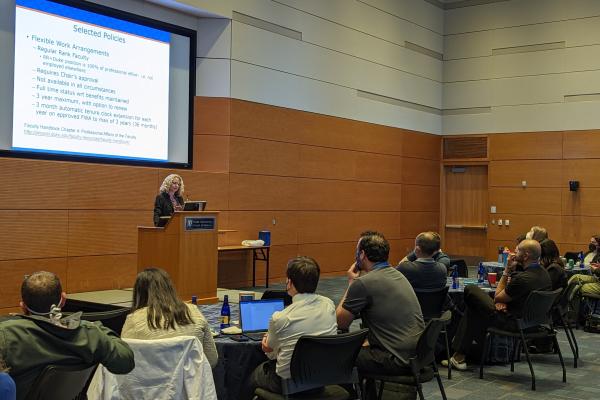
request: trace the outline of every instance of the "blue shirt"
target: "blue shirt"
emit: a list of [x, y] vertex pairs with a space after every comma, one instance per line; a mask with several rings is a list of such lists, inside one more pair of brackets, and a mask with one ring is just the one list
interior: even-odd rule
[[12, 378], [6, 373], [2, 372], [0, 375], [0, 399], [5, 400], [16, 400], [16, 387], [14, 382]]

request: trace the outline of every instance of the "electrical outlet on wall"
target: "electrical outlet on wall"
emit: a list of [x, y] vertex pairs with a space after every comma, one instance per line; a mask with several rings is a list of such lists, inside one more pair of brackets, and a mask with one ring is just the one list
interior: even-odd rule
[[500, 219], [498, 221], [498, 226], [502, 226], [503, 225], [503, 221], [504, 220]]
[[505, 226], [509, 226], [510, 222], [507, 218], [504, 222]]

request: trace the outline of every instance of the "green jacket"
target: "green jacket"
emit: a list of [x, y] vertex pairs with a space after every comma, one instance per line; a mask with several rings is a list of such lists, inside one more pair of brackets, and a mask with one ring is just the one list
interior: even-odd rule
[[78, 315], [61, 320], [66, 322], [65, 326], [58, 326], [54, 324], [47, 318], [34, 316], [18, 316], [0, 323], [0, 354], [10, 369], [10, 374], [17, 385], [17, 399], [24, 399], [36, 378], [48, 364], [67, 365], [76, 365], [81, 364], [90, 365], [101, 363], [111, 372], [117, 374], [126, 374], [135, 367], [133, 351], [111, 330], [103, 326], [99, 322], [79, 321]]

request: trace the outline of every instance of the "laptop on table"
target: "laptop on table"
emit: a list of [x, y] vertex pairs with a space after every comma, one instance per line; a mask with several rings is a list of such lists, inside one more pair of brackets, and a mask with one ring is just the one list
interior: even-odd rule
[[186, 201], [183, 207], [183, 211], [204, 211], [206, 207], [206, 201]]
[[261, 341], [264, 335], [268, 330], [270, 319], [274, 312], [281, 311], [284, 309], [284, 303], [283, 299], [269, 299], [265, 300], [240, 301], [239, 305], [240, 315], [240, 325], [243, 335], [254, 341]]

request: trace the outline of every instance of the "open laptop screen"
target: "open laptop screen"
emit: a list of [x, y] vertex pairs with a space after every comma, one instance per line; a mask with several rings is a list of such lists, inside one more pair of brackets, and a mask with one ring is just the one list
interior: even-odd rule
[[283, 299], [269, 299], [265, 300], [243, 301], [239, 303], [240, 311], [240, 318], [241, 328], [244, 333], [268, 331], [269, 321], [274, 312], [284, 310], [284, 304]]

